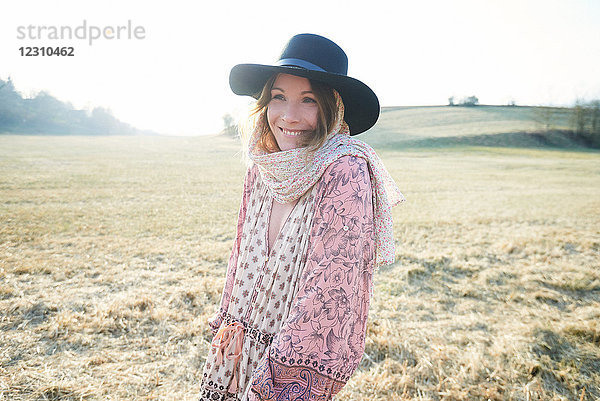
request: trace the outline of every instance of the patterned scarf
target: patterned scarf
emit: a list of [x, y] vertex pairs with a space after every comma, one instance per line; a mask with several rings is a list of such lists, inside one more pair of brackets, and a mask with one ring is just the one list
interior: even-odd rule
[[372, 178], [374, 197], [374, 223], [376, 235], [375, 250], [375, 268], [394, 263], [394, 244], [391, 208], [405, 199], [379, 157], [371, 147], [362, 141], [350, 137], [349, 128], [344, 119], [344, 106], [340, 95], [334, 90], [337, 107], [336, 123], [333, 129], [329, 132], [323, 145], [315, 151], [311, 151], [305, 147], [270, 153], [260, 150], [257, 146], [260, 134], [266, 122], [264, 115], [258, 119], [249, 141], [248, 158], [257, 165], [263, 181], [267, 186], [274, 199], [282, 203], [291, 202], [299, 198], [319, 180], [328, 166], [341, 157], [347, 155], [364, 158], [368, 163]]

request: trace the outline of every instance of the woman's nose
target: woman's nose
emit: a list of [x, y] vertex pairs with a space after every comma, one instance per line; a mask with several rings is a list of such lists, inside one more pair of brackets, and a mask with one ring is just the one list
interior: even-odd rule
[[283, 111], [282, 117], [280, 118], [286, 122], [298, 122], [300, 119], [299, 111], [297, 106], [289, 104]]

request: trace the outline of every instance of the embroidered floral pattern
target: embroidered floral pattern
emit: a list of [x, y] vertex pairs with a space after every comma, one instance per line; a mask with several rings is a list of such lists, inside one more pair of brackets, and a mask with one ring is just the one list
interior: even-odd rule
[[[263, 399], [268, 400], [328, 400], [342, 388], [356, 368], [363, 353], [374, 261], [373, 197], [369, 170], [364, 159], [345, 155], [330, 165], [319, 182], [301, 197], [285, 223], [271, 250], [267, 249], [268, 220], [272, 198], [255, 167], [247, 174], [236, 239], [230, 260], [220, 311], [210, 324], [214, 331], [238, 322], [244, 327], [243, 353], [236, 365], [228, 358], [218, 358], [214, 348], [209, 352], [202, 380], [202, 399], [227, 400]], [[231, 380], [237, 372], [238, 384], [231, 387]], [[235, 387], [239, 389], [237, 395], [226, 391]]]
[[329, 170], [329, 179], [320, 180], [317, 191], [322, 197], [313, 219], [312, 237], [299, 291], [288, 319], [274, 339], [268, 355], [253, 374], [252, 388], [262, 400], [287, 400], [286, 395], [293, 390], [295, 400], [327, 400], [339, 391], [356, 368], [363, 354], [373, 268], [373, 211], [370, 181], [365, 160], [357, 158], [345, 157], [335, 162]]

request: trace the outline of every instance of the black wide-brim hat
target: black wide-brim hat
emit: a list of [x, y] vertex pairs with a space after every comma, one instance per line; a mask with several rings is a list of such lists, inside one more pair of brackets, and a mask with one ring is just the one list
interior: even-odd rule
[[273, 65], [249, 64], [238, 64], [231, 69], [229, 80], [231, 89], [235, 94], [251, 96], [258, 99], [267, 80], [274, 74], [283, 73], [302, 77], [321, 82], [334, 89], [341, 95], [345, 108], [344, 119], [350, 128], [350, 135], [357, 135], [371, 128], [376, 122], [379, 116], [380, 108], [378, 99], [374, 92], [365, 84], [354, 78], [347, 76], [348, 59], [344, 51], [336, 44], [327, 38], [313, 34], [300, 34], [292, 37], [283, 50], [277, 62]]

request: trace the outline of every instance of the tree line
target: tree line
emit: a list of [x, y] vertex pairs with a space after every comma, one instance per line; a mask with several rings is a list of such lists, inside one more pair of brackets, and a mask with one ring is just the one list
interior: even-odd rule
[[69, 103], [62, 102], [44, 91], [38, 93], [34, 98], [24, 98], [15, 89], [10, 77], [5, 81], [0, 78], [0, 133], [22, 134], [89, 135], [131, 135], [145, 133], [115, 118], [110, 110], [102, 107], [96, 107], [90, 111], [76, 109]]
[[460, 100], [458, 100], [453, 96], [449, 97], [448, 100], [448, 105], [451, 106], [466, 106], [470, 107], [479, 105], [479, 100], [475, 95], [471, 96], [465, 97]]
[[574, 128], [574, 132], [589, 141], [592, 146], [600, 147], [600, 100], [593, 100], [595, 101], [587, 102], [577, 101], [573, 111], [572, 123]]
[[[600, 100], [595, 100], [586, 102], [578, 100], [574, 107], [561, 110], [561, 114], [565, 111], [570, 114], [570, 131], [581, 139], [591, 147], [600, 147]], [[548, 107], [540, 106], [535, 108], [533, 119], [541, 126], [544, 131], [551, 131], [553, 126], [554, 121], [557, 117], [557, 108], [553, 107]], [[469, 106], [471, 107], [479, 105], [479, 99], [474, 95], [457, 100], [454, 96], [448, 97], [448, 106]], [[516, 106], [516, 102], [512, 99], [507, 106]]]

